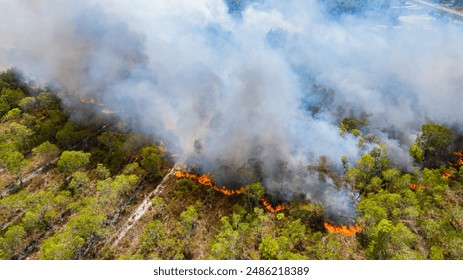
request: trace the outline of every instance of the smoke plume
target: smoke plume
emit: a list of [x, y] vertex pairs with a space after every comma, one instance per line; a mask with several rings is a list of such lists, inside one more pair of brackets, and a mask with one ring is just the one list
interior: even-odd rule
[[186, 155], [190, 164], [214, 175], [217, 184], [236, 186], [262, 180], [268, 192], [284, 199], [303, 193], [310, 201], [323, 203], [329, 216], [355, 217], [354, 201], [349, 191], [335, 187], [331, 179], [308, 173], [305, 166], [318, 160], [319, 156], [327, 156], [334, 167], [342, 170], [341, 156], [346, 156], [353, 163], [364, 151], [357, 146], [358, 137], [340, 134], [338, 125], [341, 118], [367, 116], [368, 130], [378, 136], [388, 147], [393, 162], [404, 167], [411, 164], [407, 150], [415, 139], [422, 123], [431, 121], [461, 127], [463, 116], [459, 100], [463, 87], [463, 29], [459, 21], [420, 6], [413, 9], [403, 1], [354, 1], [256, 0], [252, 1], [214, 0], [146, 0], [128, 1], [86, 0], [80, 1], [32, 0], [11, 1], [3, 0], [0, 30], [0, 67], [18, 67], [36, 82], [51, 83], [77, 96], [96, 98], [123, 118], [137, 119], [135, 130], [162, 138], [173, 153]]

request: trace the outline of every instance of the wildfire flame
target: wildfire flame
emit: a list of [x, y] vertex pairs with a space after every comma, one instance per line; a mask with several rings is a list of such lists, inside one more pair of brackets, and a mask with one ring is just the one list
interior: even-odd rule
[[426, 187], [417, 184], [411, 183], [410, 186], [411, 189], [416, 190], [417, 190], [425, 188]]
[[[457, 168], [457, 169], [463, 166], [463, 151], [461, 150], [457, 151], [454, 151], [453, 154], [454, 155], [458, 157], [458, 158], [456, 161], [456, 163], [448, 162], [449, 165]], [[446, 170], [447, 171], [444, 171], [442, 176], [444, 179], [448, 179], [452, 176], [451, 175], [450, 171]]]
[[452, 166], [457, 167], [463, 166], [463, 152], [461, 150], [453, 152], [454, 155], [458, 156], [458, 158], [456, 162], [457, 163], [453, 163], [449, 162], [447, 163]]
[[325, 221], [324, 224], [325, 228], [328, 232], [335, 233], [339, 233], [346, 236], [352, 236], [354, 235], [361, 230], [361, 227], [357, 224], [351, 226], [339, 225], [333, 225]]
[[272, 205], [267, 199], [267, 198], [262, 197], [264, 198], [260, 198], [264, 206], [269, 212], [273, 213], [282, 211], [288, 208], [287, 207], [287, 206], [282, 204], [274, 206], [272, 206]]
[[202, 185], [208, 187], [210, 187], [217, 191], [229, 196], [243, 193], [247, 188], [247, 186], [243, 186], [237, 189], [232, 190], [228, 189], [224, 186], [223, 187], [219, 187], [213, 184], [212, 180], [208, 175], [204, 175], [198, 176], [184, 171], [178, 170], [176, 172], [176, 177], [179, 178], [188, 178], [196, 181]]
[[463, 165], [463, 158], [458, 158], [457, 162], [455, 163], [448, 162], [448, 164], [452, 166], [459, 167]]

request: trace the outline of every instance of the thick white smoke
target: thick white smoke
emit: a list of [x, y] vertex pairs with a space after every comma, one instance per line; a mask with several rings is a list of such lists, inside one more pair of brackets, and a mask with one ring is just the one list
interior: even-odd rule
[[[463, 73], [463, 28], [455, 22], [429, 16], [425, 9], [418, 16], [405, 9], [401, 1], [380, 1], [371, 7], [365, 1], [344, 13], [341, 6], [325, 5], [331, 1], [277, 0], [242, 1], [238, 8], [228, 6], [223, 0], [149, 0], [125, 1], [91, 0], [80, 1], [34, 0], [11, 1], [1, 0], [2, 16], [0, 28], [0, 67], [17, 67], [37, 81], [53, 83], [76, 95], [96, 97], [119, 115], [137, 119], [138, 129], [167, 141], [170, 149], [181, 154], [191, 153], [191, 158], [206, 172], [214, 172], [222, 183], [238, 183], [254, 178], [232, 178], [238, 168], [245, 167], [257, 174], [270, 190], [288, 198], [295, 192], [305, 192], [308, 198], [334, 208], [338, 205], [348, 205], [331, 211], [353, 212], [347, 196], [335, 191], [331, 182], [320, 182], [305, 173], [304, 166], [325, 155], [337, 166], [341, 166], [341, 156], [347, 156], [352, 162], [360, 155], [354, 136], [341, 136], [338, 127], [339, 117], [368, 115], [369, 128], [388, 143], [397, 163], [406, 164], [409, 160], [407, 149], [423, 122], [432, 121], [461, 127], [463, 114], [458, 101], [462, 89]], [[395, 146], [399, 143], [405, 146], [405, 152]]]

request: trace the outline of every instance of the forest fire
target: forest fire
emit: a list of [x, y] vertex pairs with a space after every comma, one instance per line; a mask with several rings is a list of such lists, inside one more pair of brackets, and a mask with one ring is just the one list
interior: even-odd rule
[[[458, 158], [455, 163], [453, 163], [449, 161], [448, 164], [449, 165], [454, 167], [458, 169], [459, 168], [462, 166], [463, 166], [463, 150], [453, 151], [453, 155], [457, 156]], [[442, 177], [445, 179], [449, 179], [452, 175], [450, 171], [448, 170], [447, 170], [443, 172]]]
[[[176, 178], [188, 178], [196, 181], [204, 186], [210, 187], [217, 191], [229, 196], [233, 195], [237, 195], [242, 193], [249, 187], [243, 186], [237, 189], [231, 190], [233, 189], [227, 189], [225, 186], [221, 187], [216, 186], [212, 183], [212, 179], [207, 175], [203, 175], [199, 176], [180, 170], [176, 170]], [[285, 210], [288, 207], [284, 205], [278, 205], [274, 206], [269, 202], [267, 198], [263, 197], [260, 199], [265, 207], [268, 211], [273, 213]]]
[[198, 182], [199, 183], [204, 186], [210, 187], [217, 191], [229, 196], [243, 193], [247, 188], [247, 186], [243, 186], [237, 189], [231, 190], [226, 188], [225, 186], [221, 187], [216, 186], [212, 183], [212, 179], [207, 175], [203, 174], [205, 175], [198, 176], [184, 171], [178, 170], [176, 172], [176, 177], [179, 178], [188, 178]]
[[463, 153], [460, 149], [459, 151], [456, 151], [452, 153], [458, 157], [458, 158], [456, 162], [457, 163], [453, 163], [449, 162], [447, 163], [452, 166], [459, 168], [457, 167], [463, 166]]
[[[233, 195], [237, 195], [242, 193], [248, 189], [248, 186], [244, 186], [238, 189], [232, 190], [228, 189], [224, 186], [222, 187], [218, 187], [214, 185], [211, 178], [207, 175], [200, 175], [200, 176], [186, 172], [187, 171], [177, 170], [176, 175], [177, 178], [188, 178], [198, 182], [199, 183], [204, 186], [213, 188], [215, 190], [229, 196]], [[335, 232], [340, 233], [346, 236], [351, 236], [362, 229], [357, 225], [351, 226], [346, 226], [344, 225], [340, 226], [331, 224], [325, 221], [324, 224], [325, 228], [330, 232]], [[274, 213], [286, 210], [290, 208], [290, 206], [284, 204], [272, 205], [268, 198], [264, 196], [259, 199], [263, 205], [269, 212]], [[316, 207], [309, 204], [304, 204], [302, 203], [298, 205], [302, 209], [310, 212], [314, 212], [318, 214], [324, 212], [321, 210]]]
[[264, 197], [260, 199], [262, 202], [264, 206], [269, 212], [274, 213], [282, 211], [288, 208], [286, 207], [288, 206], [281, 204], [274, 206], [265, 198]]
[[354, 235], [361, 230], [361, 227], [357, 224], [351, 226], [339, 225], [333, 225], [325, 221], [324, 224], [325, 228], [328, 232], [335, 233], [339, 233], [346, 236], [352, 236]]

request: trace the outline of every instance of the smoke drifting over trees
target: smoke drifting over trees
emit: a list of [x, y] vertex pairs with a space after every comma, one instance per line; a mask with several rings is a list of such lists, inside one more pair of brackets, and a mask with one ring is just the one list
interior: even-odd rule
[[[305, 165], [315, 162], [322, 156], [327, 156], [334, 167], [342, 169], [342, 155], [352, 163], [371, 146], [358, 147], [358, 138], [351, 134], [340, 134], [338, 124], [345, 117], [367, 117], [367, 132], [376, 135], [389, 149], [391, 161], [403, 166], [411, 165], [408, 149], [425, 122], [435, 122], [461, 128], [463, 116], [459, 99], [462, 89], [463, 67], [463, 30], [460, 24], [437, 18], [416, 19], [396, 1], [343, 13], [339, 6], [334, 8], [323, 1], [242, 1], [234, 6], [221, 0], [189, 1], [185, 0], [127, 1], [90, 0], [67, 2], [53, 0], [25, 1], [3, 1], [0, 49], [0, 67], [18, 67], [37, 82], [50, 83], [72, 95], [95, 98], [134, 125], [136, 129], [165, 140], [169, 149], [176, 154], [191, 154], [190, 160], [205, 172], [212, 172], [220, 183], [239, 184], [261, 179], [270, 192], [288, 198], [297, 193], [304, 193], [308, 199], [323, 203], [331, 211], [351, 215], [354, 211], [347, 191], [338, 191], [330, 179], [307, 173]], [[240, 168], [251, 171], [249, 177], [239, 178], [231, 176]]]

